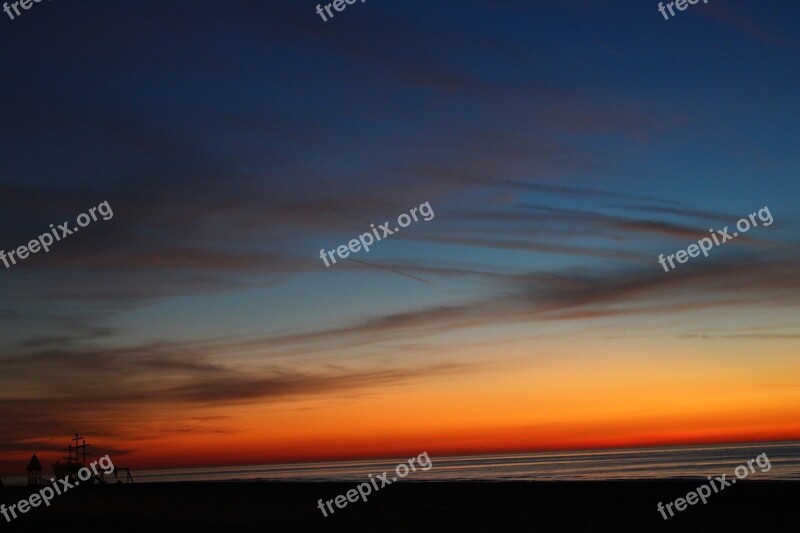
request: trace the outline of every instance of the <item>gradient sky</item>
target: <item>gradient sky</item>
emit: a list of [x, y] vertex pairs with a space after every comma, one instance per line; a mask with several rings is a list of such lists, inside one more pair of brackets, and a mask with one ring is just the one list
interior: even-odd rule
[[[653, 1], [369, 1], [354, 4], [325, 24], [305, 1], [41, 2], [13, 21], [0, 17], [0, 244], [7, 251], [107, 200], [115, 215], [0, 273], [0, 473], [17, 475], [33, 451], [46, 462], [54, 460], [77, 430], [121, 465], [135, 468], [429, 454], [800, 438], [800, 261], [800, 102], [797, 97], [800, 5], [790, 1], [698, 3], [665, 22]], [[666, 274], [657, 261], [658, 253], [670, 254], [766, 206], [775, 220]], [[318, 250], [333, 248], [427, 201], [436, 213], [350, 259], [325, 269]]]

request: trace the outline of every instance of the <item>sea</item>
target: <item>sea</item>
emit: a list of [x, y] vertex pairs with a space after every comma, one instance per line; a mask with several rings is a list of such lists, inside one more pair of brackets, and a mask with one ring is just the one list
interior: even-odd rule
[[[748, 474], [747, 480], [800, 480], [800, 442], [764, 443], [593, 450], [460, 456], [438, 456], [429, 454], [431, 467], [408, 473], [403, 481], [472, 481], [481, 482], [528, 481], [654, 480], [675, 479], [706, 479], [708, 475], [733, 477], [735, 468], [753, 458], [754, 471]], [[406, 463], [410, 457], [392, 459], [214, 467], [179, 469], [145, 470], [133, 472], [135, 482], [218, 481], [303, 481], [307, 482], [362, 481], [368, 477], [394, 471], [399, 463]]]
[[[730, 478], [734, 476], [734, 469], [752, 459], [754, 471], [748, 474], [747, 481], [787, 480], [800, 481], [800, 442], [760, 443], [660, 447], [456, 456], [429, 455], [431, 466], [426, 470], [419, 467], [406, 475], [402, 482], [459, 481], [490, 482], [515, 481], [572, 481], [699, 479], [725, 474]], [[410, 456], [389, 459], [336, 461], [146, 470], [131, 469], [134, 483], [217, 481], [263, 481], [308, 482], [359, 481], [388, 472], [394, 477], [394, 471], [398, 464], [407, 462]], [[6, 485], [24, 484], [25, 478], [5, 478]], [[423, 465], [429, 464], [423, 457]]]

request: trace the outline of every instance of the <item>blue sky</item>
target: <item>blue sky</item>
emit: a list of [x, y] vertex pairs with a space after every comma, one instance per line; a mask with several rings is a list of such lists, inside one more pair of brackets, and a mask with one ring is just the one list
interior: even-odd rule
[[[85, 405], [82, 391], [91, 390], [98, 410], [131, 412], [157, 397], [174, 409], [197, 409], [195, 398], [173, 400], [188, 382], [233, 403], [279, 401], [285, 393], [259, 388], [245, 399], [229, 393], [256, 375], [307, 377], [310, 367], [322, 373], [290, 394], [311, 394], [322, 380], [379, 371], [411, 381], [430, 366], [471, 364], [476, 354], [445, 355], [457, 343], [523, 342], [530, 330], [560, 338], [612, 336], [638, 328], [658, 338], [702, 334], [724, 325], [778, 335], [796, 335], [797, 289], [800, 105], [797, 97], [800, 7], [794, 2], [709, 1], [663, 21], [655, 2], [509, 1], [360, 2], [323, 24], [311, 2], [201, 2], [56, 2], [39, 4], [15, 20], [0, 20], [0, 228], [0, 248], [10, 250], [107, 199], [116, 215], [2, 273], [0, 384], [11, 410], [0, 410], [11, 453], [44, 445], [76, 421], [35, 413], [54, 405]], [[767, 205], [776, 222], [666, 275], [656, 260]], [[356, 257], [374, 266], [347, 262], [325, 269], [318, 256], [320, 248], [331, 249], [428, 200], [437, 216], [414, 224]], [[123, 431], [107, 420], [87, 428], [110, 439]], [[141, 361], [166, 361], [190, 375], [162, 373]], [[423, 357], [407, 344], [431, 338]], [[96, 381], [114, 375], [133, 376], [116, 385]], [[147, 398], [141, 396], [140, 382], [151, 383]], [[619, 318], [619, 306], [637, 310]], [[224, 383], [203, 371], [224, 373]]]

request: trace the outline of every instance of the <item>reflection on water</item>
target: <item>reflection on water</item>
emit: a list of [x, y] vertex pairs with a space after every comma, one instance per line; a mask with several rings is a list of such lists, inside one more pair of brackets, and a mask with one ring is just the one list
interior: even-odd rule
[[[709, 475], [732, 474], [734, 468], [766, 452], [772, 468], [765, 473], [754, 463], [756, 470], [747, 480], [800, 480], [800, 442], [788, 443], [740, 444], [561, 452], [526, 453], [472, 456], [446, 457], [431, 455], [434, 467], [426, 472], [419, 470], [408, 475], [404, 482], [432, 480], [442, 481], [581, 480], [704, 478]], [[363, 481], [368, 475], [390, 470], [409, 458], [398, 458], [394, 460], [373, 460], [164, 470], [135, 472], [136, 482], [177, 481], [274, 480], [289, 481]]]

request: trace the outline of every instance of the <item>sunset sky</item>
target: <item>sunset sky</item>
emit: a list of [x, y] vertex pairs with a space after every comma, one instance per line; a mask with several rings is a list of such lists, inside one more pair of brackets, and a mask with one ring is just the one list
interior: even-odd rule
[[[106, 200], [115, 213], [10, 268], [0, 265], [0, 475], [19, 475], [34, 451], [49, 466], [77, 430], [122, 467], [143, 468], [325, 459], [627, 446], [680, 443], [800, 439], [800, 102], [797, 97], [800, 5], [795, 2], [702, 1], [666, 22], [651, 1], [361, 1], [324, 23], [307, 1], [42, 2], [13, 21], [0, 20], [0, 249], [9, 251]], [[327, 269], [318, 256], [427, 201], [435, 215]], [[665, 273], [657, 255], [673, 253], [767, 206], [774, 220]]]

